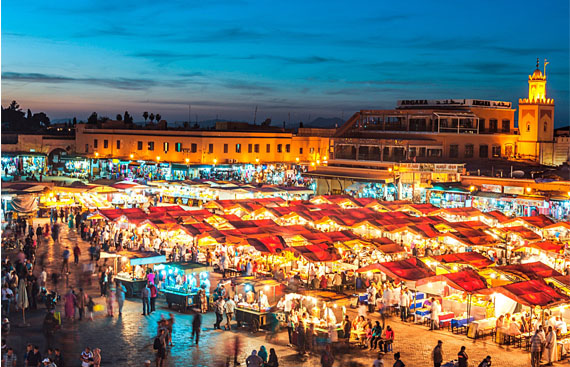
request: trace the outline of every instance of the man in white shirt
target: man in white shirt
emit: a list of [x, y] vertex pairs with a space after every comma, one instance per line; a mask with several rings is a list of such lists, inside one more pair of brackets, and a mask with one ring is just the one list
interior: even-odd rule
[[234, 301], [229, 297], [228, 297], [224, 305], [227, 321], [226, 329], [231, 331], [231, 322], [235, 308], [236, 305]]
[[12, 291], [7, 285], [8, 284], [4, 284], [1, 291], [2, 315], [8, 315], [10, 310], [10, 306], [11, 300], [12, 300], [14, 295]]
[[430, 330], [440, 329], [439, 328], [439, 317], [440, 309], [439, 302], [432, 297], [431, 300], [431, 312], [430, 316], [431, 320]]
[[377, 358], [373, 363], [373, 367], [384, 367], [385, 365], [383, 359], [383, 353], [379, 353]]
[[559, 332], [563, 335], [568, 333], [567, 326], [565, 322], [558, 316], [557, 318], [556, 316], [556, 330], [561, 331]]
[[408, 294], [407, 289], [403, 288], [402, 289], [400, 297], [400, 302], [401, 320], [405, 322], [407, 320], [409, 313], [410, 300]]

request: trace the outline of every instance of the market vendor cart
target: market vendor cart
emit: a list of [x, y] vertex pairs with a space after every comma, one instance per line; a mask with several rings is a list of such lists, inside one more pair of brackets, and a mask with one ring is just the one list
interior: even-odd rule
[[210, 285], [209, 274], [213, 268], [197, 263], [169, 263], [156, 266], [155, 269], [159, 271], [158, 275], [161, 282], [161, 287], [160, 292], [164, 294], [169, 309], [178, 304], [183, 312], [194, 306], [198, 307], [200, 301], [199, 291], [203, 290], [208, 298], [210, 294]]
[[105, 257], [114, 257], [114, 267], [122, 270], [115, 276], [115, 281], [121, 281], [122, 285], [124, 285], [127, 291], [126, 296], [131, 297], [139, 296], [141, 291], [145, 286], [147, 282], [147, 274], [149, 266], [156, 264], [164, 263], [166, 260], [165, 256], [155, 252], [149, 251], [122, 251], [115, 253], [105, 253]]
[[265, 328], [269, 325], [270, 313], [271, 315], [270, 309], [266, 309], [258, 310], [251, 308], [247, 308], [238, 306], [235, 310], [235, 317], [239, 328], [244, 324], [248, 324], [250, 331], [255, 332], [261, 328]]

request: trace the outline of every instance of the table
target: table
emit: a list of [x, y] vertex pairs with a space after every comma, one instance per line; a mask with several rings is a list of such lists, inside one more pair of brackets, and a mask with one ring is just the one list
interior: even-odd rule
[[185, 311], [192, 306], [199, 304], [198, 293], [186, 293], [172, 290], [168, 290], [162, 289], [161, 291], [165, 296], [168, 308], [171, 308], [173, 304], [180, 305], [182, 310]]
[[450, 328], [453, 333], [454, 329], [458, 329], [466, 327], [469, 323], [474, 321], [474, 317], [472, 315], [469, 319], [465, 318], [455, 318], [451, 320], [450, 324]]

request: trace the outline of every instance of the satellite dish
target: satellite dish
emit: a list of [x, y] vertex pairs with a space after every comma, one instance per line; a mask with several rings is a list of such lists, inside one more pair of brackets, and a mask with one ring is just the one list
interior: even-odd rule
[[525, 172], [521, 170], [517, 170], [512, 172], [512, 176], [516, 178], [520, 178], [524, 177], [525, 173]]

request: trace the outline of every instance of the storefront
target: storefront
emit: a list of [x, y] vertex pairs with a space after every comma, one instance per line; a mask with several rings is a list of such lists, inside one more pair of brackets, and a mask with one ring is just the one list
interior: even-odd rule
[[45, 174], [46, 166], [46, 154], [38, 153], [28, 152], [30, 153], [3, 153], [1, 159], [2, 176], [34, 176], [39, 179], [39, 176]]
[[65, 156], [61, 158], [62, 165], [64, 166], [60, 168], [63, 170], [65, 176], [69, 177], [86, 178], [90, 177], [91, 169], [91, 163], [89, 158], [83, 157], [79, 157]]
[[465, 207], [467, 201], [470, 194], [470, 191], [458, 186], [444, 185], [439, 185], [439, 184], [427, 189], [427, 198], [428, 202], [437, 207], [444, 208], [452, 208]]

